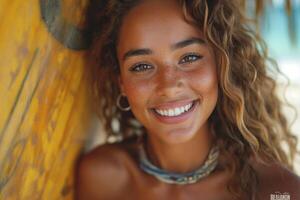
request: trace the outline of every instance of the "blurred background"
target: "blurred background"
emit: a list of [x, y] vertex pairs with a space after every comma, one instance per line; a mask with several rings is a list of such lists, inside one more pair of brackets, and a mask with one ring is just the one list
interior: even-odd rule
[[[86, 24], [85, 15], [91, 0], [34, 0], [20, 1], [0, 0], [0, 115], [0, 199], [11, 200], [17, 199], [28, 200], [39, 200], [58, 199], [69, 200], [73, 199], [74, 185], [74, 173], [77, 160], [80, 155], [103, 142], [104, 136], [100, 123], [91, 107], [91, 98], [87, 92], [90, 86], [85, 57], [85, 51], [89, 46], [88, 32]], [[267, 43], [270, 55], [277, 61], [280, 69], [290, 80], [289, 84], [283, 76], [276, 78], [279, 84], [278, 93], [282, 98], [286, 98], [298, 111], [298, 117], [290, 106], [285, 106], [284, 110], [294, 132], [300, 139], [300, 0], [242, 0], [249, 15], [258, 19], [259, 29]], [[300, 159], [298, 159], [298, 173], [300, 176]]]
[[[300, 141], [300, 0], [291, 0], [292, 6], [290, 11], [287, 11], [286, 1], [282, 0], [273, 0], [272, 3], [265, 7], [265, 9], [260, 19], [260, 23], [261, 33], [267, 44], [270, 56], [276, 60], [281, 71], [286, 75], [289, 80], [289, 83], [285, 77], [278, 77], [277, 80], [280, 86], [278, 89], [278, 93], [281, 98], [285, 96], [286, 100], [296, 108], [297, 112], [285, 105], [285, 113], [289, 120], [293, 132], [297, 135]], [[300, 159], [298, 156], [297, 165], [297, 171], [300, 175]], [[298, 150], [300, 147], [298, 143]]]

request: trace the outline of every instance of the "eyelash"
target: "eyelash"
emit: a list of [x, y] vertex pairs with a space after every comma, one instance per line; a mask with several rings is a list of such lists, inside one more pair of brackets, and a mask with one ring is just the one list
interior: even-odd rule
[[[191, 63], [197, 61], [197, 60], [202, 58], [204, 56], [199, 55], [195, 53], [189, 54], [187, 54], [183, 56], [179, 62], [179, 64]], [[150, 65], [145, 63], [138, 63], [134, 65], [129, 69], [129, 71], [134, 72], [142, 72], [153, 68], [154, 67]], [[191, 58], [192, 56], [192, 59], [185, 61], [183, 61], [184, 59]]]
[[[129, 69], [129, 71], [134, 72], [140, 72], [145, 71], [149, 69], [154, 68], [150, 65], [145, 63], [138, 63], [134, 65]], [[137, 69], [140, 68], [142, 69]]]
[[185, 55], [184, 55], [182, 59], [180, 60], [179, 64], [185, 64], [181, 62], [184, 61], [182, 60], [189, 58], [193, 57], [191, 58], [193, 59], [185, 61], [185, 63], [191, 63], [197, 61], [197, 60], [202, 58], [203, 56], [200, 55], [195, 53], [190, 53]]

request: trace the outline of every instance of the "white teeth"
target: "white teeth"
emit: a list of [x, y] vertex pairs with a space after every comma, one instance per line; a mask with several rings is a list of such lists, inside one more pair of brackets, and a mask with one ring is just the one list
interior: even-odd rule
[[166, 110], [165, 109], [161, 115], [166, 115], [164, 116], [168, 115], [168, 111]]
[[178, 114], [182, 113], [180, 108], [175, 108], [175, 115], [180, 115]]
[[185, 110], [185, 108], [183, 107], [181, 107], [180, 111], [182, 114]]
[[178, 107], [171, 109], [164, 110], [156, 109], [155, 110], [157, 113], [163, 116], [177, 116], [181, 115], [181, 114], [186, 112], [191, 108], [193, 104], [191, 102], [190, 104], [180, 107]]
[[170, 116], [174, 116], [175, 115], [175, 111], [173, 110], [168, 110], [168, 115]]
[[189, 104], [185, 106], [185, 111], [187, 111], [192, 107], [192, 103]]

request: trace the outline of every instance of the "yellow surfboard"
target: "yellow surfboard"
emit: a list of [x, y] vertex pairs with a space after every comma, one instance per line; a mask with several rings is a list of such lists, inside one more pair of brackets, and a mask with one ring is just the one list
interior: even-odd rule
[[30, 0], [22, 1], [0, 0], [0, 113], [0, 199], [11, 200], [17, 199], [24, 200], [42, 200], [69, 199], [73, 198], [74, 167], [91, 123], [90, 97], [87, 91], [89, 87], [88, 68], [85, 64], [84, 51], [89, 45], [84, 30], [84, 13], [87, 6], [87, 0]]

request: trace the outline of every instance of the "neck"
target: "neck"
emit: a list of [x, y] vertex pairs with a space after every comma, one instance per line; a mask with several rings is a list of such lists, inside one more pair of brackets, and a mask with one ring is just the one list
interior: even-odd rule
[[212, 146], [213, 140], [213, 135], [208, 126], [206, 126], [198, 132], [195, 136], [188, 141], [183, 143], [177, 144], [169, 144], [160, 142], [155, 138], [153, 138], [149, 135], [146, 141], [146, 145], [145, 149], [150, 160], [153, 164], [167, 171], [180, 173], [184, 173], [192, 171], [202, 166], [206, 159]]

